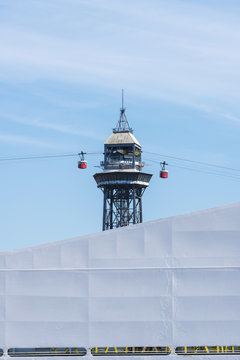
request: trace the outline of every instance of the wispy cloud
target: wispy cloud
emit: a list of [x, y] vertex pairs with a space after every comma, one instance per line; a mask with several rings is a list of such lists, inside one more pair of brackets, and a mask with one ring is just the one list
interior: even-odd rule
[[234, 122], [238, 124], [239, 126], [240, 124], [240, 117], [237, 117], [233, 115], [226, 113], [220, 114], [222, 117], [226, 119]]
[[[238, 85], [240, 80], [239, 62], [240, 58], [239, 40], [240, 36], [240, 26], [236, 13], [239, 7], [234, 0], [211, 4], [205, 1], [196, 3], [185, 0], [174, 0], [167, 2], [162, 0], [136, 1], [128, 2], [124, 0], [120, 3], [107, 0], [100, 1], [70, 0], [67, 4], [61, 0], [49, 2], [45, 0], [34, 0], [29, 7], [29, 2], [13, 3], [5, 2], [1, 25], [2, 39], [0, 43], [0, 78], [4, 81], [38, 81], [38, 79], [59, 80], [71, 83], [92, 85], [110, 89], [118, 89], [123, 84], [131, 92], [179, 103], [217, 108], [219, 112], [229, 111], [232, 102], [240, 113]], [[48, 17], [43, 16], [48, 12]]]
[[0, 143], [6, 143], [22, 145], [29, 145], [44, 148], [56, 148], [56, 146], [47, 142], [44, 142], [40, 140], [30, 137], [16, 135], [10, 134], [0, 134]]
[[37, 119], [19, 117], [19, 116], [8, 114], [1, 114], [0, 117], [5, 120], [17, 123], [28, 126], [40, 128], [54, 131], [59, 132], [65, 134], [75, 135], [78, 136], [82, 136], [93, 139], [98, 140], [104, 140], [104, 136], [93, 131], [81, 130], [78, 128], [68, 125], [62, 123], [50, 122]]

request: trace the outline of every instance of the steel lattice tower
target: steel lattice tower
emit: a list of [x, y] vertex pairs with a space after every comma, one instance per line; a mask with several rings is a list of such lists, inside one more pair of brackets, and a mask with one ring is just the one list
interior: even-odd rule
[[143, 164], [141, 158], [141, 146], [134, 136], [132, 130], [129, 125], [126, 117], [122, 93], [122, 106], [120, 110], [120, 117], [116, 126], [113, 130], [112, 134], [107, 140], [104, 145], [104, 160], [99, 164], [103, 167], [103, 172], [94, 174], [94, 178], [97, 184], [98, 188], [102, 189], [104, 195], [103, 208], [103, 223], [102, 230], [106, 230], [138, 223], [142, 223], [142, 196], [151, 179], [152, 174], [142, 172]]

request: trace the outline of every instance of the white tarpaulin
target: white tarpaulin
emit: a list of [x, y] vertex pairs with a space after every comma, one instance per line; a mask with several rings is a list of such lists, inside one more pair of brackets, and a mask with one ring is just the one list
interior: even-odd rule
[[98, 346], [168, 346], [173, 349], [178, 346], [219, 345], [240, 345], [240, 203], [227, 206], [128, 227], [12, 252], [0, 253], [0, 348], [6, 349], [14, 347], [53, 347], [76, 346], [88, 348]]

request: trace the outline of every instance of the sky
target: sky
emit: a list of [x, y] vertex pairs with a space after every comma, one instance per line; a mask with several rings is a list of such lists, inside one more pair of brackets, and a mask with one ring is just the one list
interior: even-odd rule
[[[240, 66], [240, 45], [239, 0], [29, 0], [0, 0], [0, 160], [6, 158], [64, 154], [76, 154], [83, 150], [87, 152], [88, 169], [83, 171], [77, 168], [78, 157], [11, 161], [0, 161], [1, 186], [0, 191], [0, 250], [11, 250], [101, 231], [103, 195], [97, 188], [92, 175], [100, 170], [98, 166], [103, 157], [103, 143], [110, 135], [118, 120], [121, 103], [121, 88], [125, 91], [126, 115], [136, 137], [143, 147], [144, 171], [154, 174], [151, 182], [143, 197], [143, 219], [148, 221], [239, 201], [240, 173], [239, 147], [240, 131]], [[169, 180], [159, 179], [160, 160], [169, 162]], [[224, 167], [216, 168], [175, 159], [176, 157], [201, 162], [205, 162]]]

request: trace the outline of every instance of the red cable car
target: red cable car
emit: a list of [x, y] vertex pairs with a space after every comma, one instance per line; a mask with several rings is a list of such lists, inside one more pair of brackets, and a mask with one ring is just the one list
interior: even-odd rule
[[77, 155], [81, 156], [80, 162], [79, 160], [78, 163], [78, 168], [81, 169], [86, 169], [87, 167], [87, 162], [84, 158], [84, 155], [87, 153], [82, 152]]
[[87, 161], [83, 160], [79, 160], [81, 161], [78, 161], [78, 168], [81, 169], [86, 169], [87, 167]]
[[165, 161], [163, 162], [160, 163], [160, 164], [162, 168], [161, 167], [160, 174], [160, 178], [168, 178], [168, 170], [166, 170], [165, 166], [168, 165]]

